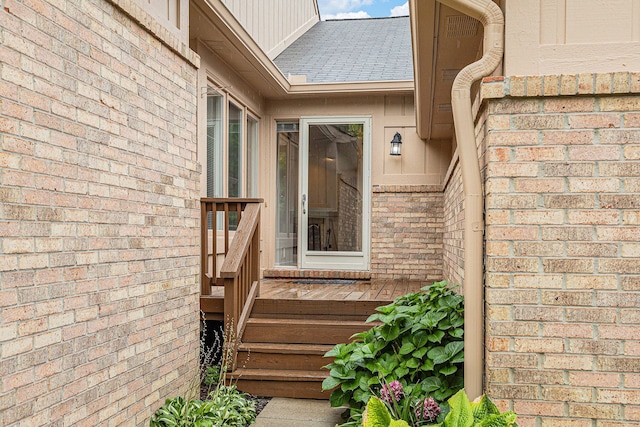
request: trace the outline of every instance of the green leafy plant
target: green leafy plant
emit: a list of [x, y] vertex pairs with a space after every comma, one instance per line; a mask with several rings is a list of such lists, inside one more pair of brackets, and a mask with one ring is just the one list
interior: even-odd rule
[[[203, 330], [200, 343], [201, 367], [197, 372], [191, 382], [184, 397], [180, 396], [166, 400], [164, 405], [155, 412], [149, 423], [150, 427], [243, 427], [253, 422], [256, 417], [255, 403], [249, 399], [247, 395], [237, 390], [236, 386], [228, 383], [227, 372], [233, 353], [233, 345], [222, 346], [222, 353], [220, 365], [211, 365], [213, 348], [205, 348], [204, 337], [207, 330]], [[217, 336], [213, 343], [220, 347], [225, 338], [232, 339], [236, 336], [229, 331], [225, 331], [222, 338]], [[200, 383], [206, 385], [207, 398], [203, 400], [194, 398], [200, 391]]]
[[247, 395], [237, 390], [235, 385], [227, 386], [219, 384], [215, 390], [211, 392], [207, 401], [212, 403], [211, 412], [215, 420], [213, 427], [243, 427], [252, 423], [256, 417], [256, 413], [255, 402], [248, 400]]
[[403, 386], [405, 395], [415, 399], [431, 396], [441, 403], [463, 387], [463, 374], [462, 370], [464, 357], [463, 346], [463, 297], [444, 282], [437, 282], [419, 292], [398, 298], [391, 304], [377, 308], [378, 313], [369, 317], [368, 321], [376, 321], [380, 323], [364, 333], [355, 334], [351, 343], [337, 345], [324, 356], [335, 359], [325, 367], [331, 371], [323, 383], [323, 390], [333, 390], [330, 400], [332, 406], [337, 407], [348, 404], [350, 420], [342, 426], [357, 425], [365, 406], [372, 396], [378, 395], [383, 384], [399, 381]]
[[212, 402], [204, 402], [200, 400], [187, 400], [180, 396], [166, 400], [164, 405], [157, 410], [150, 421], [150, 427], [185, 427], [189, 426], [208, 427], [213, 426], [215, 421], [211, 412]]
[[[379, 400], [386, 404], [388, 411], [393, 418], [407, 422], [411, 426], [421, 426], [433, 423], [444, 419], [448, 406], [443, 413], [442, 409], [432, 397], [417, 397], [405, 394], [404, 389], [400, 382], [396, 380], [388, 384], [384, 384], [380, 390], [380, 395]], [[414, 393], [420, 390], [419, 388], [414, 388]], [[367, 404], [368, 406], [371, 402], [371, 398]]]
[[461, 390], [448, 400], [450, 410], [443, 422], [435, 425], [434, 427], [517, 427], [516, 421], [517, 415], [513, 412], [500, 413], [499, 409], [490, 400], [485, 394], [474, 402], [470, 402], [464, 390]]
[[216, 365], [207, 366], [204, 373], [204, 378], [203, 383], [208, 386], [214, 386], [218, 384], [220, 375], [220, 366]]
[[391, 415], [388, 408], [381, 400], [374, 396], [369, 401], [366, 406], [365, 413], [364, 411], [362, 426], [365, 427], [409, 427], [409, 424], [403, 420], [394, 420]]
[[186, 400], [182, 397], [167, 399], [164, 405], [158, 409], [150, 421], [150, 427], [244, 427], [255, 420], [256, 412], [254, 402], [247, 400], [244, 394], [238, 391], [235, 386], [229, 386], [219, 385], [209, 396], [208, 400]]

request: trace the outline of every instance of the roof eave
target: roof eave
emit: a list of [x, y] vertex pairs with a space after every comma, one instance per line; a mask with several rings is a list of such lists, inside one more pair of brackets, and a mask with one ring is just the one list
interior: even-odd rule
[[413, 93], [414, 89], [414, 80], [390, 80], [388, 81], [371, 81], [349, 82], [313, 83], [291, 84], [287, 94], [296, 95], [327, 95], [370, 94], [393, 93]]
[[281, 96], [287, 93], [291, 86], [289, 81], [275, 64], [253, 39], [231, 12], [224, 5], [221, 1], [209, 0], [191, 0], [211, 21], [224, 35], [237, 51], [264, 81], [257, 80], [253, 82], [264, 87], [259, 88], [265, 90], [265, 92], [271, 96]]
[[424, 2], [413, 0], [409, 0], [411, 33], [412, 37], [414, 77], [415, 83], [415, 99], [416, 129], [419, 136], [424, 139], [429, 140], [431, 132], [430, 125], [432, 108], [433, 80], [434, 41], [435, 33], [434, 19], [436, 7], [436, 2]]

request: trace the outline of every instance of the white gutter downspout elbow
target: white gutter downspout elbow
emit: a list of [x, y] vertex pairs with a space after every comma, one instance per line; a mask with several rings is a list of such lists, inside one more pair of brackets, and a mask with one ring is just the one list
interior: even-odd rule
[[452, 89], [452, 108], [462, 176], [465, 206], [464, 243], [464, 272], [463, 289], [465, 297], [465, 309], [464, 342], [465, 346], [464, 379], [465, 389], [470, 399], [474, 399], [483, 393], [484, 360], [484, 319], [483, 244], [484, 222], [483, 218], [484, 202], [471, 99], [471, 85], [483, 77], [491, 75], [502, 59], [504, 48], [504, 17], [500, 8], [492, 0], [437, 0], [441, 3], [480, 21], [484, 28], [484, 54], [481, 59], [467, 66], [460, 71], [454, 81]]

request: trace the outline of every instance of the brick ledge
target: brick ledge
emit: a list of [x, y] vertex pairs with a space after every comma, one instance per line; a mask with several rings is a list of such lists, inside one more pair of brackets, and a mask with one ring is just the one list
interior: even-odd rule
[[509, 97], [537, 97], [558, 96], [593, 95], [640, 94], [640, 72], [612, 72], [610, 73], [592, 73], [521, 76], [497, 76], [484, 78], [481, 87], [481, 100]]

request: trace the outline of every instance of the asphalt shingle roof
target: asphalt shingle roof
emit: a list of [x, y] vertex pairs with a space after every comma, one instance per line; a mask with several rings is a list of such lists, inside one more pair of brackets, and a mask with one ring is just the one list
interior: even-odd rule
[[275, 58], [274, 62], [285, 75], [306, 75], [308, 83], [395, 80], [413, 80], [413, 70], [409, 17], [320, 21]]

